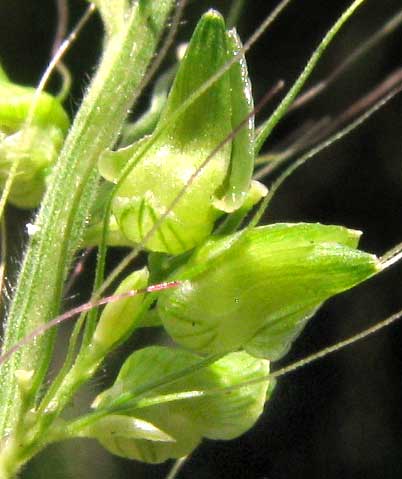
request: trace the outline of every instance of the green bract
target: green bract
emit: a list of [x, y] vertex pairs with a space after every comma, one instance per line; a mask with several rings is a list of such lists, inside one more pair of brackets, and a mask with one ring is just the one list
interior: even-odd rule
[[[126, 404], [121, 404], [125, 409], [124, 413], [118, 413], [118, 403], [127, 394], [134, 394], [136, 390], [147, 390], [147, 385], [197, 364], [201, 359], [196, 355], [185, 351], [156, 346], [135, 352], [126, 360], [113, 386], [99, 395], [93, 405], [100, 411], [110, 408], [117, 411], [92, 425], [89, 430], [84, 430], [81, 434], [97, 438], [109, 451], [121, 456], [153, 463], [162, 462], [170, 458], [178, 458], [187, 455], [199, 444], [203, 437], [214, 439], [231, 439], [240, 435], [251, 428], [262, 412], [266, 400], [272, 388], [268, 390], [269, 382], [265, 378], [269, 372], [269, 361], [256, 359], [243, 352], [230, 354], [204, 369], [198, 370], [156, 389], [151, 389], [145, 396], [145, 401], [154, 404], [131, 408]], [[215, 390], [258, 379], [262, 380], [256, 384], [220, 392]], [[138, 420], [149, 425], [145, 433], [136, 426]], [[213, 394], [202, 396], [202, 391], [214, 390]], [[110, 428], [110, 421], [118, 421], [116, 427]], [[187, 398], [180, 398], [179, 393], [189, 393]], [[167, 403], [166, 395], [171, 395]]]
[[[240, 51], [240, 41], [234, 31], [226, 32], [223, 18], [214, 10], [204, 15], [198, 24], [179, 68], [166, 104], [155, 130], [156, 140], [130, 171], [128, 175], [119, 185], [113, 204], [113, 212], [123, 234], [133, 243], [141, 243], [146, 239], [146, 247], [151, 250], [176, 254], [186, 251], [201, 243], [211, 232], [215, 221], [222, 212], [230, 212], [240, 208], [245, 201], [250, 187], [254, 158], [254, 126], [251, 112], [253, 108], [251, 90], [244, 58], [237, 62], [175, 120], [174, 115], [184, 102]], [[100, 172], [107, 180], [118, 183], [123, 169], [148, 142], [153, 140], [152, 136], [119, 151], [104, 153], [99, 162]], [[192, 177], [210, 154], [249, 115], [249, 120], [233, 139], [222, 145], [196, 177]], [[187, 191], [148, 240], [147, 235], [157, 223], [187, 184]]]
[[356, 249], [360, 233], [343, 227], [301, 223], [297, 224], [278, 224], [259, 227], [235, 234], [210, 240], [196, 251], [187, 264], [171, 275], [176, 279], [183, 281], [182, 285], [173, 290], [162, 292], [158, 300], [157, 311], [168, 333], [180, 344], [199, 353], [223, 353], [243, 348], [253, 356], [277, 359], [284, 355], [307, 321], [324, 300], [357, 284], [379, 271], [380, 267], [377, 257]]
[[[63, 142], [69, 123], [67, 115], [57, 99], [46, 93], [41, 93], [36, 101], [35, 94], [35, 89], [14, 84], [3, 76], [0, 79], [0, 185], [4, 184], [8, 176], [12, 164], [18, 161], [18, 166], [9, 197], [10, 202], [19, 207], [30, 208], [38, 206], [46, 185], [45, 181], [51, 167], [56, 159]], [[31, 120], [26, 124], [32, 105], [37, 101]]]

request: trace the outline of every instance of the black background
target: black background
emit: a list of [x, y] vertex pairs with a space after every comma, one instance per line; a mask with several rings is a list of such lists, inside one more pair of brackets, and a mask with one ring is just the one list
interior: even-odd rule
[[[228, 442], [205, 442], [182, 469], [179, 478], [248, 478], [252, 479], [315, 478], [396, 478], [402, 475], [402, 378], [401, 325], [396, 325], [333, 356], [323, 359], [281, 379], [263, 416], [253, 430], [236, 440]], [[265, 221], [316, 221], [343, 225], [363, 230], [362, 248], [380, 255], [402, 239], [401, 208], [402, 200], [402, 98], [396, 98], [356, 132], [317, 157], [294, 174], [280, 190]], [[347, 5], [347, 1], [295, 0], [247, 56], [256, 100], [280, 78], [290, 85], [323, 35]], [[402, 307], [402, 266], [395, 267], [355, 289], [329, 301], [310, 323], [281, 364], [287, 364], [348, 336], [384, 318]], [[14, 81], [35, 85], [48, 60], [55, 24], [56, 12], [53, 1], [14, 0], [0, 3], [0, 55], [6, 69]], [[402, 48], [402, 27], [369, 53], [314, 102], [284, 120], [272, 139], [272, 143], [284, 137], [306, 120], [339, 113], [400, 65]], [[133, 478], [163, 478], [171, 465], [147, 466], [113, 457], [93, 442], [83, 440], [52, 446], [23, 470], [22, 478]], [[342, 31], [321, 61], [312, 81], [324, 77], [401, 6], [397, 0], [368, 0]], [[67, 104], [71, 112], [76, 109], [94, 68], [101, 44], [101, 23], [93, 18], [67, 56], [67, 64], [74, 73], [74, 86]], [[265, 0], [248, 0], [238, 29], [245, 40], [276, 3]], [[190, 1], [179, 34], [179, 40], [188, 39], [199, 15], [212, 5], [227, 13], [229, 1]], [[23, 225], [31, 215], [8, 208], [9, 235], [12, 239], [12, 264], [17, 265], [20, 259], [17, 252], [25, 240]], [[139, 344], [141, 337], [114, 355], [100, 378], [85, 391], [76, 408], [90, 400], [97, 388], [110, 383], [110, 375], [130, 348]], [[83, 2], [71, 1], [71, 26], [83, 10]], [[82, 295], [74, 298], [75, 302], [85, 299], [90, 276], [87, 270], [81, 279]], [[260, 114], [260, 119], [268, 115], [273, 103]]]

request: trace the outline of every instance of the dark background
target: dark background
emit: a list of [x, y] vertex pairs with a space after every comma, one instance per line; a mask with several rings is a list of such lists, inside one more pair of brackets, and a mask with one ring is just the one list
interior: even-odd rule
[[[233, 442], [205, 442], [182, 469], [179, 478], [248, 478], [252, 479], [317, 478], [396, 478], [402, 475], [402, 378], [401, 325], [395, 325], [362, 342], [280, 379], [272, 400], [267, 405], [265, 414], [251, 431]], [[266, 221], [317, 221], [343, 225], [363, 230], [362, 248], [380, 255], [402, 239], [401, 208], [402, 200], [402, 98], [397, 97], [348, 138], [330, 148], [295, 173], [280, 190], [273, 202]], [[295, 0], [247, 56], [256, 100], [280, 78], [290, 85], [323, 35], [347, 5], [348, 1]], [[395, 267], [355, 289], [329, 301], [309, 324], [288, 355], [275, 368], [301, 358], [375, 323], [402, 307], [402, 266]], [[52, 0], [16, 0], [0, 3], [0, 56], [8, 73], [16, 82], [36, 84], [48, 60], [55, 27], [56, 11]], [[147, 466], [113, 457], [92, 441], [72, 441], [51, 447], [25, 468], [22, 478], [163, 478], [170, 465]], [[274, 144], [306, 120], [341, 112], [361, 95], [368, 91], [401, 63], [402, 32], [402, 27], [370, 52], [318, 99], [284, 120], [272, 139]], [[399, 0], [368, 0], [342, 31], [324, 57], [314, 75], [312, 82], [324, 77], [401, 6]], [[93, 19], [67, 56], [67, 64], [74, 73], [74, 86], [67, 105], [74, 112], [92, 73], [101, 44], [100, 21]], [[267, 0], [248, 0], [238, 29], [245, 40], [277, 2]], [[227, 13], [229, 1], [190, 1], [178, 36], [181, 40], [188, 39], [199, 15], [212, 5]], [[31, 215], [10, 208], [8, 212], [9, 232], [12, 245], [12, 264], [17, 265], [20, 258], [17, 252], [25, 240], [23, 225]], [[99, 379], [84, 392], [82, 402], [88, 401], [103, 384], [110, 384], [110, 374], [133, 345], [138, 346], [140, 339], [135, 339], [119, 354], [115, 354]], [[72, 26], [83, 10], [83, 1], [70, 1]], [[86, 272], [80, 282], [84, 292], [91, 275]], [[260, 120], [268, 115], [273, 103], [260, 114]], [[74, 300], [84, 300], [86, 292]]]

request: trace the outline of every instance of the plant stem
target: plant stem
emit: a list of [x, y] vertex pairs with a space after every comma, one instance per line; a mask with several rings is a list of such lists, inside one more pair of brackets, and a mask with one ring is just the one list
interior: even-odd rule
[[[108, 38], [98, 70], [78, 112], [52, 176], [48, 189], [35, 222], [38, 232], [31, 237], [19, 277], [14, 298], [6, 324], [3, 353], [30, 331], [47, 322], [58, 313], [65, 278], [73, 256], [79, 245], [96, 192], [98, 175], [95, 167], [100, 153], [114, 144], [133, 101], [138, 95], [138, 90], [157, 45], [167, 17], [172, 7], [173, 0], [136, 2], [129, 15], [119, 30]], [[15, 372], [20, 369], [30, 370], [36, 368], [31, 390], [31, 403], [41, 384], [49, 364], [52, 348], [52, 335], [46, 334], [16, 353], [0, 370], [0, 436], [8, 435], [18, 420], [19, 403]]]

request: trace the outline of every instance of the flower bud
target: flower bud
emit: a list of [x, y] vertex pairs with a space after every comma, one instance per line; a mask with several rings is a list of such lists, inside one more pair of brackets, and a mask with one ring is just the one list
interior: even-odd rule
[[308, 320], [324, 300], [350, 288], [378, 272], [380, 268], [377, 257], [356, 249], [360, 233], [343, 227], [301, 223], [297, 224], [277, 224], [250, 229], [236, 234], [211, 240], [194, 252], [187, 264], [171, 275], [182, 283], [178, 288], [161, 293], [158, 300], [157, 311], [166, 329], [175, 341], [189, 349], [205, 354], [225, 353], [242, 348], [254, 356], [276, 360], [285, 354]]
[[[14, 162], [19, 162], [13, 182], [9, 198], [10, 202], [21, 208], [32, 208], [38, 206], [46, 186], [46, 177], [55, 161], [63, 143], [66, 132], [69, 126], [69, 120], [63, 108], [57, 99], [44, 92], [36, 99], [35, 89], [14, 84], [3, 75], [0, 79], [0, 186], [4, 184], [7, 179], [10, 169]], [[34, 115], [27, 126], [26, 122], [33, 104], [35, 103]]]
[[[266, 377], [269, 372], [269, 361], [256, 359], [243, 352], [230, 354], [203, 369], [199, 369], [163, 386], [152, 389], [146, 394], [146, 398], [152, 405], [129, 409], [127, 404], [123, 404], [124, 414], [129, 422], [135, 418], [152, 426], [151, 430], [155, 437], [132, 437], [116, 434], [109, 436], [105, 434], [102, 424], [91, 425], [91, 437], [95, 437], [110, 451], [121, 456], [152, 463], [159, 463], [171, 458], [178, 458], [190, 454], [203, 438], [218, 439], [231, 439], [240, 435], [252, 427], [263, 411], [264, 404], [272, 390]], [[142, 390], [155, 381], [163, 383], [163, 378], [187, 369], [201, 360], [198, 356], [189, 352], [165, 347], [155, 346], [143, 349], [132, 354], [125, 362], [113, 386], [99, 395], [93, 405], [100, 411], [109, 407], [116, 408], [115, 404], [128, 393], [138, 390]], [[224, 388], [258, 379], [262, 380], [254, 384], [219, 392], [219, 388]], [[203, 395], [203, 391], [215, 391], [210, 394]], [[162, 401], [169, 394], [169, 401]], [[187, 391], [189, 397], [182, 397]]]
[[[196, 28], [179, 68], [167, 101], [154, 133], [159, 136], [120, 185], [113, 203], [113, 212], [124, 235], [134, 243], [142, 243], [187, 184], [187, 190], [144, 246], [150, 250], [178, 254], [184, 252], [201, 243], [211, 232], [216, 219], [225, 212], [231, 212], [241, 207], [246, 199], [249, 190], [254, 159], [254, 126], [252, 117], [233, 139], [224, 143], [197, 175], [193, 176], [215, 148], [249, 115], [253, 108], [251, 90], [244, 58], [236, 63], [202, 94], [177, 118], [173, 118], [176, 111], [207, 81], [223, 67], [240, 51], [240, 42], [234, 31], [226, 32], [223, 18], [216, 11], [210, 11], [203, 16]], [[149, 139], [145, 138], [140, 142], [118, 151], [105, 153], [99, 161], [100, 173], [108, 180], [117, 183], [123, 167]]]
[[[124, 298], [106, 305], [100, 317], [92, 339], [92, 345], [95, 350], [106, 351], [112, 348], [127, 336], [135, 326], [135, 323], [141, 310], [141, 306], [145, 295], [139, 294], [134, 296]], [[132, 290], [136, 290], [141, 289], [147, 286], [148, 278], [148, 270], [144, 267], [142, 270], [136, 271], [124, 279], [116, 290], [114, 294], [118, 295], [126, 293]]]
[[19, 369], [15, 371], [15, 375], [19, 389], [20, 393], [23, 397], [29, 395], [31, 391], [32, 387], [32, 383], [34, 376], [34, 370], [27, 370]]

